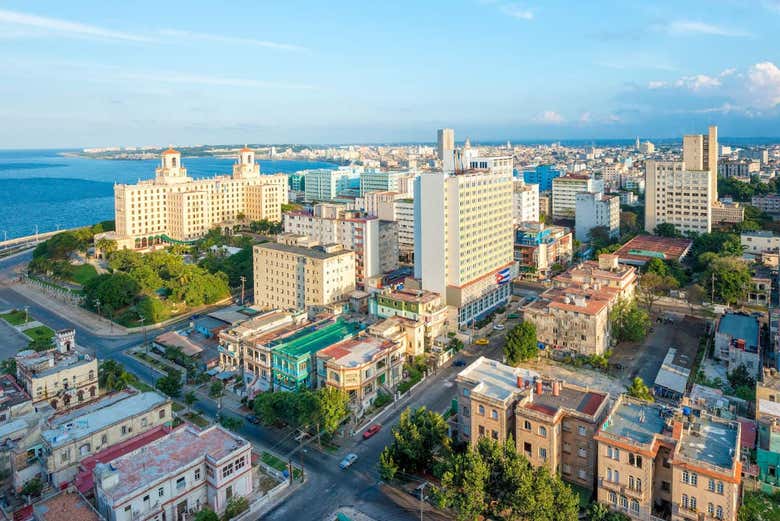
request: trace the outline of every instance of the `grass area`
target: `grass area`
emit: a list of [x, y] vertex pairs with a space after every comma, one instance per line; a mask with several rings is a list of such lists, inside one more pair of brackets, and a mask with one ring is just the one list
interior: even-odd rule
[[41, 341], [53, 338], [54, 336], [54, 331], [50, 328], [46, 326], [41, 325], [36, 327], [31, 328], [24, 331], [24, 334], [28, 336], [31, 340], [35, 341], [37, 340]]
[[90, 280], [94, 278], [98, 275], [95, 267], [90, 264], [83, 264], [74, 266], [71, 279], [82, 286]]
[[174, 412], [178, 412], [185, 409], [185, 406], [179, 403], [174, 401], [173, 403], [172, 401], [172, 408]]
[[[264, 451], [261, 455], [261, 461], [273, 468], [281, 472], [288, 470], [288, 466], [286, 462], [275, 456], [269, 453]], [[300, 479], [301, 472], [299, 468], [294, 467], [293, 474], [294, 479]]]
[[139, 381], [135, 381], [137, 382], [132, 383], [132, 387], [133, 387], [142, 392], [156, 392], [156, 389], [149, 385]]
[[170, 367], [153, 357], [146, 354], [147, 353], [136, 351], [138, 352], [131, 353], [131, 355], [153, 366], [163, 372], [163, 373], [167, 373]]
[[25, 311], [21, 310], [13, 310], [13, 311], [0, 315], [0, 317], [10, 324], [14, 326], [22, 325], [30, 321], [26, 319], [28, 315]]
[[189, 412], [182, 415], [186, 420], [201, 428], [205, 428], [209, 426], [210, 422], [205, 418], [201, 415], [193, 412]]

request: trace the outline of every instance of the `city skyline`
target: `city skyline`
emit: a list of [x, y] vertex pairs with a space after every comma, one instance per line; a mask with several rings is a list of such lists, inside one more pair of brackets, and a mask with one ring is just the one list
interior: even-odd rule
[[771, 40], [780, 15], [778, 1], [744, 2], [736, 1], [605, 5], [477, 0], [444, 4], [437, 2], [366, 7], [355, 2], [335, 6], [243, 5], [217, 10], [175, 3], [109, 7], [90, 3], [65, 6], [54, 3], [5, 2], [0, 9], [0, 65], [4, 72], [0, 112], [7, 123], [0, 133], [2, 148], [55, 148], [179, 142], [188, 143], [387, 143], [432, 141], [431, 128], [450, 127], [476, 141], [671, 137], [686, 134], [717, 121], [724, 137], [776, 136], [780, 118], [780, 54]]

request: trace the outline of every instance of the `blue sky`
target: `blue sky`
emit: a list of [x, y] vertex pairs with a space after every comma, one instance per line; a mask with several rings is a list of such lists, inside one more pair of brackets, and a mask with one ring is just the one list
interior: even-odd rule
[[780, 136], [780, 0], [639, 1], [483, 0], [367, 2], [363, 1], [210, 2], [0, 1], [0, 148], [213, 143], [317, 143], [433, 141], [436, 127], [453, 126], [460, 140], [468, 134], [475, 140], [642, 137], [673, 137], [717, 123], [722, 136]]

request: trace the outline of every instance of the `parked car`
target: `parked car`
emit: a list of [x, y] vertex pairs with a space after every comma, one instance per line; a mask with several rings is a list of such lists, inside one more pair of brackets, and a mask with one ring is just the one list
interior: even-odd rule
[[466, 364], [465, 360], [461, 359], [457, 359], [453, 361], [452, 365], [457, 367], [461, 367], [466, 365]]
[[251, 415], [247, 415], [245, 418], [249, 423], [254, 424], [256, 425], [260, 423], [260, 422], [259, 418], [255, 415], [249, 414]]
[[343, 470], [344, 470], [350, 467], [358, 458], [357, 454], [353, 453], [350, 453], [343, 458], [339, 464], [339, 467]]
[[489, 340], [486, 338], [479, 338], [481, 339], [477, 339], [474, 343], [477, 345], [483, 345], [481, 346], [487, 345], [489, 344]]
[[374, 424], [367, 428], [363, 433], [363, 437], [364, 439], [368, 439], [375, 435], [377, 433], [378, 433], [381, 428], [381, 424]]
[[505, 329], [505, 325], [503, 324], [494, 324], [493, 326], [493, 330], [498, 331], [502, 331]]
[[507, 315], [507, 319], [519, 319], [520, 317], [521, 316], [517, 313], [511, 313]]

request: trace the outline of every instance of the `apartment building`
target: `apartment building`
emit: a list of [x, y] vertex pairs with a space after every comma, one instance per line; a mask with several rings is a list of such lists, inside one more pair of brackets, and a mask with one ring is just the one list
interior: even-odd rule
[[455, 136], [454, 129], [447, 128], [437, 129], [437, 156], [439, 160], [443, 161], [451, 155], [455, 148]]
[[760, 348], [760, 326], [756, 317], [745, 314], [731, 313], [726, 313], [718, 319], [716, 328], [714, 344], [715, 343], [714, 356], [725, 363], [729, 374], [737, 369], [740, 365], [744, 365], [749, 374], [756, 379], [761, 375], [762, 366]]
[[55, 347], [46, 351], [38, 352], [31, 350], [23, 350], [16, 355], [17, 381], [29, 394], [35, 407], [46, 401], [54, 409], [66, 409], [96, 398], [98, 394], [98, 364], [97, 359], [77, 349], [74, 329], [56, 331], [54, 339]]
[[552, 217], [555, 219], [568, 219], [570, 220], [575, 218], [577, 194], [584, 192], [603, 192], [603, 181], [595, 179], [588, 175], [584, 174], [570, 174], [565, 176], [554, 178], [552, 181]]
[[[295, 313], [284, 311], [273, 310], [240, 322], [232, 327], [224, 329], [218, 335], [219, 343], [220, 367], [226, 370], [233, 370], [242, 369], [245, 373], [259, 375], [268, 378], [267, 368], [270, 364], [270, 360], [266, 359], [264, 354], [259, 353], [253, 348], [256, 342], [268, 333], [286, 327], [293, 327], [306, 321], [306, 314], [301, 311]], [[255, 367], [261, 363], [263, 364], [263, 368]]]
[[539, 185], [535, 184], [527, 184], [518, 178], [513, 181], [513, 223], [518, 224], [526, 222], [537, 222], [540, 220], [539, 215]]
[[399, 192], [400, 184], [399, 180], [402, 178], [414, 177], [414, 174], [407, 171], [392, 171], [370, 169], [360, 173], [360, 195], [363, 196], [370, 192]]
[[594, 391], [555, 379], [540, 379], [529, 383], [525, 397], [517, 403], [515, 410], [515, 438], [518, 452], [524, 455], [532, 465], [546, 467], [570, 483], [588, 489], [594, 489], [597, 454], [596, 444], [593, 438], [608, 411], [609, 394], [604, 392]]
[[780, 213], [780, 195], [776, 194], [767, 194], [769, 195], [757, 196], [752, 196], [751, 201], [751, 205], [764, 212], [772, 214], [776, 214]]
[[761, 230], [755, 231], [746, 231], [741, 233], [740, 240], [744, 252], [747, 253], [759, 255], [766, 252], [776, 253], [780, 252], [780, 236], [776, 236], [772, 231]]
[[347, 191], [351, 171], [346, 169], [313, 169], [304, 171], [304, 200], [308, 202], [317, 201], [330, 201], [334, 199], [341, 193]]
[[652, 516], [670, 518], [674, 521], [714, 519], [733, 521], [737, 519], [741, 474], [740, 449], [740, 423], [710, 416], [707, 412], [686, 410], [676, 411], [659, 404], [643, 402], [622, 395], [614, 405], [595, 437], [598, 447], [597, 497], [598, 501], [635, 519], [648, 519]]
[[745, 208], [741, 203], [724, 200], [713, 202], [711, 214], [711, 221], [713, 226], [718, 225], [728, 225], [740, 223], [744, 221], [744, 216]]
[[718, 131], [717, 126], [709, 126], [707, 135], [699, 134], [685, 135], [683, 138], [683, 157], [684, 169], [688, 171], [707, 171], [709, 174], [710, 188], [710, 192], [714, 201], [718, 200], [717, 182], [719, 149], [718, 142]]
[[9, 374], [0, 375], [0, 424], [13, 419], [23, 416], [32, 412], [33, 410], [31, 397], [17, 382], [13, 375]]
[[761, 165], [760, 161], [750, 160], [733, 160], [723, 159], [718, 164], [718, 174], [722, 177], [731, 178], [731, 177], [749, 180], [752, 175], [759, 173]]
[[288, 202], [288, 182], [285, 174], [261, 175], [254, 151], [244, 147], [239, 153], [238, 161], [233, 167], [233, 176], [222, 175], [200, 179], [193, 179], [187, 175], [187, 169], [182, 165], [180, 152], [170, 149], [163, 152], [160, 167], [156, 168], [155, 179], [139, 181], [136, 185], [118, 184], [114, 186], [114, 196], [116, 231], [110, 232], [105, 236], [116, 240], [120, 248], [143, 248], [163, 242], [196, 240], [201, 237], [213, 227], [222, 223], [234, 223], [242, 216], [249, 220], [260, 220], [281, 221], [281, 205]]
[[[414, 267], [415, 278], [421, 280], [422, 288], [444, 296], [453, 316], [452, 323], [463, 324], [473, 321], [507, 302], [510, 296], [510, 282], [514, 275], [513, 246], [511, 157], [508, 168], [502, 163], [492, 169], [469, 170], [454, 174], [434, 173], [419, 176], [415, 182], [414, 209], [415, 238]], [[479, 164], [499, 163], [499, 157], [495, 161], [479, 158]]]
[[576, 286], [616, 290], [618, 299], [630, 300], [634, 298], [636, 286], [638, 279], [637, 269], [631, 266], [619, 264], [619, 255], [613, 254], [600, 254], [597, 261], [586, 261], [573, 266], [553, 279], [553, 286], [564, 289]]
[[515, 438], [515, 407], [528, 391], [531, 384], [540, 378], [539, 374], [531, 370], [509, 366], [481, 356], [457, 375], [455, 381], [457, 389], [457, 422], [459, 439], [475, 445], [481, 437], [490, 437], [502, 443], [510, 437]]
[[771, 490], [776, 490], [776, 487], [780, 487], [780, 375], [775, 368], [764, 368], [762, 378], [756, 385], [756, 420], [758, 425], [756, 455], [756, 461], [759, 468], [758, 480]]
[[354, 252], [345, 249], [339, 244], [321, 244], [304, 236], [289, 234], [280, 234], [277, 238], [277, 242], [255, 245], [253, 251], [254, 291], [255, 305], [265, 309], [303, 310], [313, 307], [323, 307], [346, 299], [355, 288], [356, 265]]
[[397, 268], [398, 264], [398, 235], [397, 225], [391, 221], [382, 221], [377, 217], [358, 211], [346, 210], [342, 205], [326, 204], [315, 204], [311, 212], [289, 212], [284, 215], [283, 222], [284, 232], [294, 234], [307, 236], [324, 244], [335, 243], [355, 252], [355, 262], [357, 285], [364, 288], [366, 279]]
[[333, 344], [316, 353], [318, 378], [319, 384], [335, 388], [347, 393], [354, 408], [360, 416], [373, 402], [380, 391], [392, 396], [397, 385], [403, 379], [403, 364], [406, 358], [404, 345], [382, 338], [365, 335], [360, 336]]
[[131, 521], [140, 520], [157, 521], [189, 519], [206, 506], [221, 515], [231, 498], [250, 496], [253, 490], [251, 445], [248, 441], [218, 425], [201, 430], [186, 423], [168, 434], [110, 462], [98, 464], [94, 470], [95, 494], [98, 511], [109, 521]]
[[514, 258], [519, 264], [520, 274], [532, 278], [545, 278], [549, 276], [553, 265], [567, 266], [573, 259], [573, 237], [569, 228], [558, 226], [548, 226], [540, 223], [524, 223], [515, 229]]
[[583, 192], [575, 195], [575, 238], [581, 242], [587, 242], [591, 239], [590, 234], [592, 229], [598, 227], [604, 227], [612, 239], [620, 236], [620, 197], [616, 195], [606, 195], [600, 192]]
[[552, 165], [547, 164], [535, 166], [534, 170], [523, 172], [523, 179], [526, 184], [538, 184], [540, 192], [549, 192], [552, 188], [552, 181], [556, 178], [561, 176], [563, 173]]
[[370, 306], [370, 312], [381, 318], [400, 317], [423, 326], [424, 346], [430, 348], [435, 338], [443, 334], [447, 328], [447, 307], [440, 295], [434, 292], [418, 289], [405, 288], [403, 289], [388, 289], [376, 294]]

